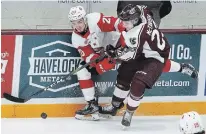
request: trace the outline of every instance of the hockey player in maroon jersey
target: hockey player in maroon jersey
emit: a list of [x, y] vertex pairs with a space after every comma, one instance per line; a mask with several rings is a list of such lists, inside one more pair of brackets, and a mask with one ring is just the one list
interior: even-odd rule
[[[147, 6], [147, 7], [151, 12], [151, 14], [157, 26], [158, 28], [161, 22], [161, 19], [168, 15], [170, 13], [172, 9], [172, 5], [170, 1], [143, 1], [137, 0], [135, 1], [119, 0], [117, 6], [117, 14], [119, 14], [125, 6], [129, 4], [136, 5], [143, 5]], [[166, 66], [164, 67], [163, 72], [180, 72], [184, 74], [186, 74], [193, 78], [197, 79], [198, 77], [198, 72], [192, 65], [184, 63], [179, 63], [168, 59], [166, 62], [167, 62]]]
[[[120, 57], [123, 61], [118, 70], [117, 81], [116, 87], [113, 95], [111, 104], [107, 106], [100, 107], [100, 113], [104, 114], [108, 114], [115, 115], [118, 109], [122, 107], [124, 99], [128, 96], [128, 99], [125, 112], [122, 119], [122, 125], [129, 128], [133, 114], [140, 104], [140, 100], [143, 98], [144, 94], [146, 88], [151, 89], [154, 84], [158, 79], [160, 77], [167, 60], [168, 60], [170, 49], [170, 47], [164, 35], [157, 27], [151, 15], [149, 10], [144, 6], [133, 5], [129, 4], [117, 15], [121, 19], [126, 30], [122, 32], [123, 37], [126, 45], [122, 47], [137, 49], [136, 51], [128, 53]], [[118, 54], [111, 45], [107, 50], [111, 57], [117, 56], [120, 52], [118, 50]]]

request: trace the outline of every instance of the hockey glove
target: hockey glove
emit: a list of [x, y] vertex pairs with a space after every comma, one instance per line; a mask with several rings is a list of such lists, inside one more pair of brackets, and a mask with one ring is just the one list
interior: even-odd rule
[[121, 47], [115, 48], [111, 45], [108, 45], [106, 48], [106, 53], [109, 57], [114, 58], [118, 57], [120, 55], [124, 52], [125, 48], [126, 47]]
[[110, 58], [106, 58], [104, 59], [98, 63], [96, 65], [96, 70], [99, 74], [103, 74], [103, 73], [108, 71], [114, 68], [116, 63], [113, 59], [112, 63]]
[[106, 52], [109, 57], [113, 58], [117, 56], [116, 51], [117, 50], [113, 47], [115, 46], [109, 45], [107, 46], [106, 47]]

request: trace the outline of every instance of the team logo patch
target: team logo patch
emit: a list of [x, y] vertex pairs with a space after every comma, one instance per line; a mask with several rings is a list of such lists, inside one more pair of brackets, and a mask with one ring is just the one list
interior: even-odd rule
[[134, 37], [129, 39], [131, 44], [134, 45], [137, 43], [137, 38]]

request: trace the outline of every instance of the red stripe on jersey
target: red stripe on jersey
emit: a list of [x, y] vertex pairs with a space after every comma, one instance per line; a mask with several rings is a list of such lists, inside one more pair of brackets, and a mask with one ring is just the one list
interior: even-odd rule
[[119, 32], [123, 32], [125, 29], [124, 25], [123, 27], [123, 22], [119, 23], [117, 27], [118, 27]]
[[90, 34], [90, 32], [89, 29], [83, 37], [83, 38], [87, 38]]
[[163, 69], [163, 72], [169, 72], [171, 67], [171, 62], [168, 58]]
[[79, 80], [79, 84], [81, 89], [84, 89], [94, 87], [94, 84], [92, 80]]

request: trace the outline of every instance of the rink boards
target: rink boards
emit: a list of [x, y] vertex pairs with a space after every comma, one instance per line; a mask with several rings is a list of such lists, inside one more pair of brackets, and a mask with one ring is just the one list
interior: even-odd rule
[[[1, 85], [2, 93], [5, 92], [10, 93], [15, 96], [21, 97], [23, 98], [43, 88], [53, 82], [59, 77], [61, 77], [78, 67], [81, 60], [78, 53], [71, 43], [71, 31], [62, 31], [44, 32], [40, 31], [30, 32], [15, 32], [13, 33], [5, 33], [8, 35], [2, 35], [2, 52], [1, 56], [2, 62], [2, 74]], [[155, 84], [153, 90], [147, 90], [145, 97], [135, 115], [174, 115], [181, 114], [187, 111], [195, 110], [202, 114], [206, 114], [206, 93], [205, 89], [206, 83], [205, 79], [206, 75], [206, 52], [205, 54], [206, 47], [205, 43], [206, 39], [205, 31], [179, 31], [165, 30], [165, 36], [167, 37], [171, 47], [170, 59], [179, 62], [190, 63], [198, 69], [200, 73], [200, 78], [198, 82], [185, 75], [178, 73], [164, 73], [161, 77]], [[41, 112], [46, 112], [51, 117], [70, 117], [74, 115], [75, 111], [83, 106], [84, 102], [81, 91], [79, 88], [76, 76], [74, 75], [71, 80], [60, 84], [53, 88], [41, 94], [30, 101], [24, 104], [13, 103], [2, 98], [2, 117], [12, 118], [19, 117], [40, 117]], [[116, 69], [118, 68], [118, 64], [115, 69], [100, 76], [94, 76], [95, 86], [100, 96], [100, 103], [102, 104], [109, 103], [114, 89], [115, 79], [117, 74]]]

